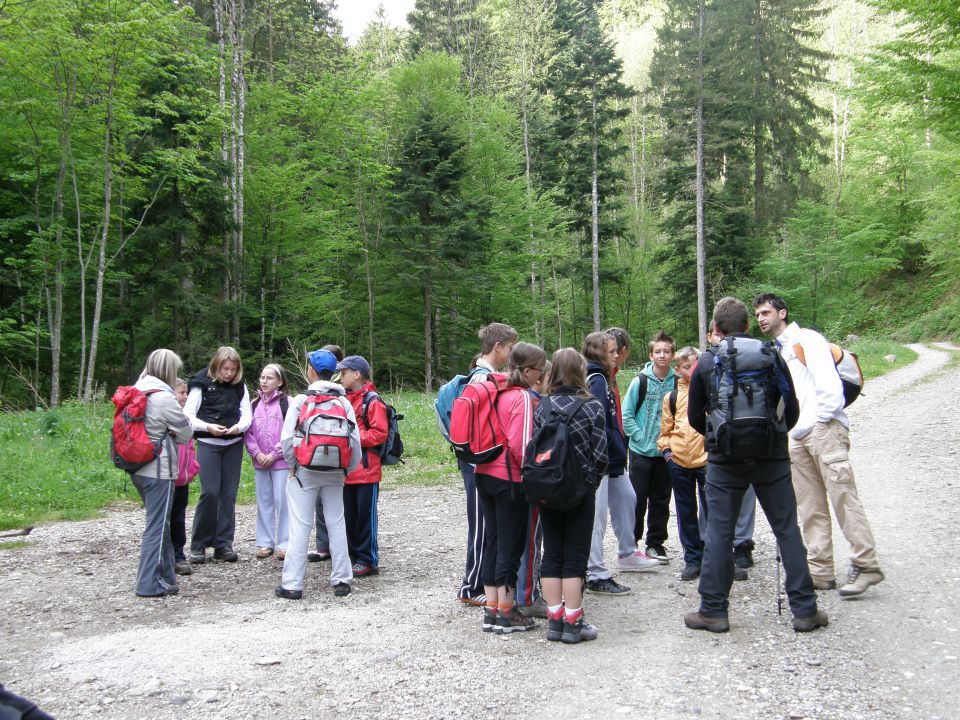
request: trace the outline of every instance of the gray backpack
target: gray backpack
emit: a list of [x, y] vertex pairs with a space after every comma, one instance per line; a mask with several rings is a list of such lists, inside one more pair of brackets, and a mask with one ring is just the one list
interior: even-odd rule
[[728, 336], [715, 348], [709, 351], [714, 356], [714, 371], [710, 385], [707, 410], [707, 448], [709, 452], [720, 454], [731, 460], [748, 460], [769, 457], [774, 453], [778, 436], [787, 430], [782, 411], [777, 406], [776, 394], [777, 382], [774, 359], [776, 351], [771, 344], [750, 338]]

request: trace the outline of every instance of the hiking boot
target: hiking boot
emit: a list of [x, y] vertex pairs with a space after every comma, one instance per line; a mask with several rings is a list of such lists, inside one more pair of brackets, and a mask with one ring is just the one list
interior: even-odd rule
[[727, 617], [715, 617], [705, 616], [699, 611], [692, 611], [684, 614], [684, 623], [688, 629], [705, 630], [715, 633], [721, 633], [728, 632], [730, 628]]
[[630, 587], [625, 585], [621, 585], [611, 578], [589, 581], [585, 585], [586, 591], [591, 593], [605, 595], [617, 596], [627, 595], [632, 592]]
[[597, 629], [593, 626], [586, 623], [582, 612], [574, 623], [567, 622], [566, 618], [564, 619], [562, 633], [560, 640], [566, 644], [576, 644], [583, 641], [587, 641], [596, 639], [598, 635]]
[[734, 561], [737, 567], [748, 569], [754, 566], [753, 553], [756, 544], [751, 540], [747, 540], [734, 547]]
[[532, 605], [519, 607], [523, 613], [529, 617], [547, 619], [547, 605], [541, 596], [535, 600]]
[[812, 578], [813, 588], [819, 591], [828, 591], [837, 589], [837, 584], [836, 579], [823, 580], [815, 578]]
[[734, 581], [744, 581], [748, 580], [748, 574], [745, 568], [734, 565]]
[[810, 632], [822, 627], [827, 627], [829, 623], [828, 617], [826, 612], [819, 610], [814, 615], [807, 617], [794, 617], [792, 624], [795, 632]]
[[476, 607], [484, 607], [486, 602], [485, 594], [481, 593], [474, 595], [469, 595], [465, 597], [459, 597], [458, 600], [464, 604]]
[[270, 556], [274, 553], [274, 549], [271, 547], [261, 547], [256, 551], [255, 556], [256, 559], [264, 559]]
[[352, 567], [353, 576], [356, 578], [375, 575], [379, 575], [379, 567], [369, 565], [362, 563], [355, 563]]
[[659, 560], [651, 557], [641, 551], [638, 550], [632, 554], [618, 558], [617, 569], [623, 572], [632, 572], [651, 571], [658, 568], [661, 564]]
[[334, 586], [334, 597], [344, 597], [350, 594], [351, 590], [351, 586], [347, 583], [339, 583]]
[[205, 550], [202, 549], [198, 550], [192, 550], [188, 560], [191, 565], [196, 564], [204, 564], [206, 560]]
[[506, 634], [533, 630], [537, 627], [537, 623], [532, 619], [520, 612], [515, 604], [507, 613], [497, 610], [496, 623], [494, 630], [497, 634]]
[[700, 576], [701, 571], [701, 567], [699, 564], [687, 563], [680, 574], [680, 579], [683, 581], [691, 581]]
[[298, 600], [302, 599], [302, 590], [288, 590], [278, 585], [275, 589], [275, 597], [293, 600]]
[[663, 545], [659, 545], [657, 546], [647, 546], [645, 552], [646, 556], [658, 560], [661, 565], [669, 565], [669, 557]]
[[238, 554], [230, 546], [214, 550], [214, 559], [226, 562], [237, 562], [239, 558]]
[[548, 619], [547, 641], [561, 641], [564, 628], [564, 622], [562, 617], [559, 619]]
[[180, 575], [191, 575], [193, 571], [191, 565], [185, 561], [175, 562], [174, 570], [175, 574]]
[[497, 611], [490, 608], [485, 608], [484, 611], [482, 625], [482, 632], [489, 633], [495, 632], [497, 623]]
[[138, 597], [153, 598], [157, 598], [175, 595], [179, 593], [180, 588], [179, 584], [174, 584], [169, 586], [163, 590], [159, 593], [152, 595], [142, 595], [138, 593], [137, 594]]
[[307, 558], [308, 562], [320, 562], [330, 560], [331, 557], [329, 552], [317, 551], [311, 551], [307, 553]]
[[857, 596], [865, 592], [868, 587], [880, 583], [885, 579], [883, 573], [879, 569], [869, 570], [853, 565], [850, 570], [847, 583], [838, 589], [838, 594], [842, 597], [847, 598]]

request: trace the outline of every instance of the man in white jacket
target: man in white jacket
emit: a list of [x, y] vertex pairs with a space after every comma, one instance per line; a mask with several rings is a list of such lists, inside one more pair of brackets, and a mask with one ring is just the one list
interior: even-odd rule
[[855, 597], [884, 579], [877, 556], [875, 541], [858, 492], [849, 456], [849, 422], [844, 409], [843, 387], [829, 345], [822, 335], [788, 320], [788, 310], [783, 299], [771, 293], [759, 295], [754, 301], [755, 315], [760, 329], [773, 338], [790, 371], [800, 405], [800, 418], [790, 433], [790, 456], [802, 531], [807, 548], [809, 569], [817, 591], [837, 588], [832, 542], [830, 504], [836, 514], [839, 526], [851, 547], [849, 581], [837, 590], [841, 597]]

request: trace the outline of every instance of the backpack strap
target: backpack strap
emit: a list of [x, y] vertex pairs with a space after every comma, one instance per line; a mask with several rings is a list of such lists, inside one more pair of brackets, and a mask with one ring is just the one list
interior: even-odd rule
[[642, 405], [647, 394], [648, 382], [648, 378], [641, 370], [638, 374], [638, 383], [639, 381], [638, 394], [637, 409], [639, 409]]
[[364, 396], [361, 408], [361, 417], [368, 431], [370, 427], [367, 417], [368, 406], [375, 399], [379, 400], [383, 402], [382, 398], [374, 391], [368, 391]]
[[671, 392], [669, 396], [669, 406], [672, 416], [676, 416], [677, 405], [678, 389], [675, 387]]

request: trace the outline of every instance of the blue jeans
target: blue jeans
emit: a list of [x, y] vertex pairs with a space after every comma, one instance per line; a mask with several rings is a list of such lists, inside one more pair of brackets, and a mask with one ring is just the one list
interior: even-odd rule
[[667, 465], [670, 473], [674, 496], [679, 537], [683, 550], [685, 563], [699, 566], [702, 562], [704, 544], [701, 536], [698, 515], [698, 494], [701, 501], [705, 496], [706, 468], [686, 468], [668, 460]]

